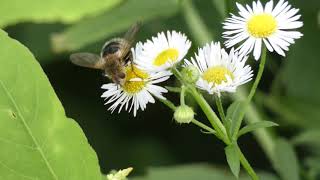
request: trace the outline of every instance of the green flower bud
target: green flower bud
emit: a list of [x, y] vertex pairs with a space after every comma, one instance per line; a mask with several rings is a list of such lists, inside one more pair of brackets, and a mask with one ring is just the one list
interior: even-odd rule
[[190, 123], [194, 118], [194, 111], [189, 106], [185, 105], [181, 105], [178, 107], [177, 108], [174, 113], [174, 118], [176, 121], [177, 122], [181, 124], [184, 123]]
[[199, 71], [198, 70], [195, 66], [191, 65], [188, 66], [182, 69], [181, 73], [185, 80], [189, 83], [194, 83], [199, 79], [200, 75]]

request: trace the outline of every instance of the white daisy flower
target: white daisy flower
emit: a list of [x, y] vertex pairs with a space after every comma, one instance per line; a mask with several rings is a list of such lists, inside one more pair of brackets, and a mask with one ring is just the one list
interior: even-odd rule
[[219, 42], [217, 43], [211, 42], [198, 50], [198, 54], [195, 54], [195, 59], [191, 57], [191, 61], [185, 60], [185, 66], [193, 65], [197, 68], [200, 74], [200, 77], [196, 83], [196, 86], [201, 89], [206, 91], [210, 94], [216, 93], [219, 97], [221, 94], [221, 92], [235, 92], [238, 86], [248, 82], [252, 79], [253, 74], [250, 66], [245, 64], [248, 57], [239, 56], [237, 52], [234, 52], [234, 49], [232, 47], [230, 54], [229, 54], [221, 47]]
[[294, 43], [295, 39], [299, 39], [303, 34], [293, 29], [303, 27], [303, 22], [297, 20], [302, 16], [297, 14], [300, 9], [291, 8], [287, 1], [281, 0], [273, 8], [273, 1], [271, 0], [263, 7], [260, 1], [253, 2], [251, 8], [249, 5], [243, 6], [237, 3], [237, 6], [239, 10], [239, 16], [233, 15], [224, 22], [223, 28], [226, 30], [223, 34], [227, 40], [225, 44], [228, 48], [233, 46], [241, 42], [243, 42], [237, 49], [241, 55], [245, 55], [253, 51], [254, 58], [258, 60], [261, 54], [262, 42], [271, 53], [274, 49], [279, 55], [286, 56], [284, 51], [288, 51], [289, 45]]
[[187, 53], [190, 47], [191, 47], [191, 43], [184, 34], [179, 32], [173, 31], [172, 32], [168, 31], [166, 36], [164, 32], [158, 33], [156, 37], [152, 37], [152, 40], [148, 40], [144, 43], [139, 43], [136, 45], [141, 46], [141, 51], [137, 51], [138, 57], [139, 55], [139, 60], [135, 62], [140, 68], [150, 71], [160, 71], [165, 70], [171, 67], [175, 64], [181, 61]]
[[[100, 96], [106, 100], [106, 104], [104, 105], [114, 103], [107, 109], [113, 111], [119, 106], [118, 114], [123, 108], [130, 113], [132, 109], [135, 117], [138, 109], [144, 110], [147, 104], [156, 102], [153, 96], [160, 98], [165, 99], [162, 94], [168, 91], [164, 88], [154, 84], [162, 82], [166, 80], [170, 77], [171, 73], [167, 71], [156, 72], [152, 73], [150, 72], [144, 71], [135, 66], [128, 65], [125, 69], [126, 73], [126, 77], [122, 86], [116, 83], [112, 83], [104, 84], [101, 88], [107, 90]], [[136, 55], [132, 48], [133, 56], [135, 59]]]

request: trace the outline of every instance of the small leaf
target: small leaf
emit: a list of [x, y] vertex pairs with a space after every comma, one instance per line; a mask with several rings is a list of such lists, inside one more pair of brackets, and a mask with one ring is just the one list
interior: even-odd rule
[[10, 38], [4, 31], [0, 30], [0, 104], [0, 179], [9, 180], [27, 179], [50, 180], [60, 180], [64, 179], [73, 180], [100, 180], [101, 176], [97, 156], [89, 144], [80, 126], [73, 120], [67, 117], [61, 104], [43, 71], [38, 63], [28, 49], [18, 42]]
[[298, 180], [300, 179], [299, 174], [299, 164], [295, 151], [293, 147], [287, 140], [283, 139], [277, 139], [275, 145], [275, 151], [273, 160], [273, 164], [275, 168], [283, 180]]
[[319, 129], [313, 129], [311, 130], [307, 130], [301, 133], [292, 139], [292, 142], [296, 145], [316, 145], [320, 146], [320, 133]]
[[278, 124], [270, 121], [258, 121], [260, 122], [256, 122], [248, 125], [244, 127], [239, 131], [238, 136], [239, 138], [240, 136], [252, 131], [256, 130], [260, 128], [272, 127], [273, 126], [278, 126]]
[[225, 152], [228, 164], [231, 170], [235, 177], [239, 178], [240, 166], [240, 159], [238, 151], [238, 148], [236, 144], [230, 144], [225, 148]]
[[245, 110], [246, 104], [244, 101], [236, 101], [230, 105], [227, 110], [226, 119], [226, 120], [231, 122], [230, 124], [229, 131], [232, 137], [236, 137], [237, 132], [238, 133], [236, 128], [239, 128], [241, 124], [242, 119], [241, 117], [241, 113], [245, 113], [243, 111]]

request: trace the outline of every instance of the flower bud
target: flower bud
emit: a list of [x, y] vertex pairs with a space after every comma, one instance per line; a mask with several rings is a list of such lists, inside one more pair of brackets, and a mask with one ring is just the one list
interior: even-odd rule
[[197, 68], [193, 65], [189, 65], [189, 66], [184, 67], [181, 72], [181, 73], [185, 80], [189, 83], [194, 83], [199, 79], [200, 75], [200, 74]]
[[178, 107], [177, 108], [174, 113], [174, 118], [176, 121], [177, 122], [181, 124], [184, 123], [190, 123], [194, 118], [194, 111], [189, 106], [185, 105], [181, 105]]
[[117, 171], [111, 171], [107, 176], [107, 180], [126, 180], [128, 175], [129, 175], [129, 174], [133, 169], [134, 168], [130, 167], [129, 168]]

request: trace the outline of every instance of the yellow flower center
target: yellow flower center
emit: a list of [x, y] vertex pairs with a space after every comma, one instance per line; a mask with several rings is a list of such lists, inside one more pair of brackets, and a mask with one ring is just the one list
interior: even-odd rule
[[169, 48], [169, 49], [162, 51], [155, 59], [153, 63], [156, 66], [160, 66], [168, 62], [169, 61], [173, 62], [177, 60], [178, 56], [179, 55], [178, 50], [177, 50], [173, 48]]
[[131, 67], [131, 65], [130, 65], [125, 68], [126, 74], [125, 81], [122, 87], [124, 91], [125, 91], [130, 94], [133, 94], [138, 92], [142, 90], [145, 86], [145, 82], [144, 80], [148, 78], [148, 74], [145, 72], [141, 70], [136, 67]]
[[213, 67], [209, 68], [203, 73], [202, 78], [208, 82], [211, 83], [211, 82], [219, 85], [220, 84], [224, 81], [227, 81], [226, 75], [227, 75], [233, 79], [234, 77], [232, 73], [226, 68], [222, 66], [215, 66], [217, 67]]
[[277, 22], [275, 18], [272, 15], [264, 13], [263, 14], [255, 15], [247, 22], [247, 27], [248, 31], [253, 37], [260, 38], [264, 38], [269, 36], [275, 32], [277, 27]]

